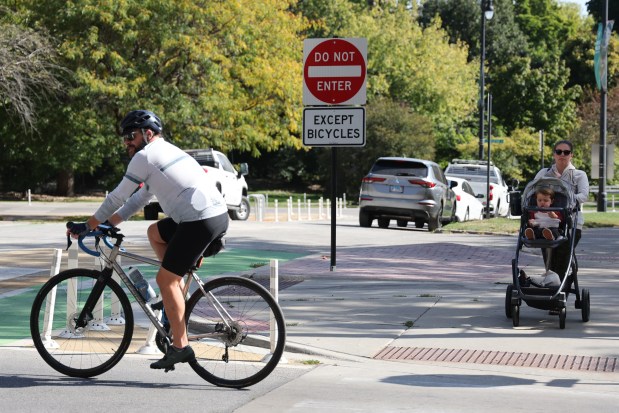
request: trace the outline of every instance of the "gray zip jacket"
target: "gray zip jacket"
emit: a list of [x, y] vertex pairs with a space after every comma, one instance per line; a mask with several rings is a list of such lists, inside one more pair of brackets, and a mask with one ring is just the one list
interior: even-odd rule
[[[580, 210], [582, 211], [582, 205], [588, 200], [589, 194], [589, 184], [587, 175], [584, 171], [576, 169], [570, 162], [561, 175], [557, 170], [555, 163], [549, 168], [545, 168], [541, 170], [536, 174], [535, 179], [538, 179], [544, 177], [549, 177], [558, 178], [570, 184], [576, 199], [580, 205]], [[582, 229], [584, 221], [584, 215], [581, 211], [578, 215], [577, 226], [578, 229]]]
[[[160, 137], [136, 153], [129, 163], [126, 173], [119, 185], [110, 193], [94, 215], [97, 220], [103, 222], [116, 212], [125, 220], [143, 208], [155, 194], [164, 213], [178, 223], [201, 220], [227, 213], [227, 208], [224, 198], [196, 160], [182, 150]], [[140, 183], [144, 184], [136, 193]]]

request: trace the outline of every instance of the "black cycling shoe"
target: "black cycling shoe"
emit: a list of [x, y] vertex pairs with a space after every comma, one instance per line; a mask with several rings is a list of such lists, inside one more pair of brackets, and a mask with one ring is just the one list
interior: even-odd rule
[[183, 363], [190, 362], [195, 360], [195, 355], [193, 349], [189, 346], [184, 347], [182, 350], [177, 350], [171, 345], [163, 358], [151, 364], [150, 367], [152, 369], [165, 369], [165, 372], [167, 372], [174, 369], [174, 364], [179, 363]]

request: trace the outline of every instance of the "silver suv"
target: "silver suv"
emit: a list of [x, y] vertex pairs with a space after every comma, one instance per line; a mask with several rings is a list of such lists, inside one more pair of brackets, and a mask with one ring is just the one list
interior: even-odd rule
[[419, 159], [396, 157], [381, 157], [376, 160], [369, 173], [362, 180], [359, 202], [359, 222], [361, 227], [370, 227], [374, 219], [377, 219], [379, 228], [388, 228], [391, 219], [395, 219], [398, 227], [406, 227], [409, 221], [413, 221], [416, 228], [422, 228], [427, 222], [429, 231], [434, 231], [440, 228], [443, 222], [449, 222], [454, 219], [455, 209], [455, 196], [448, 183], [442, 170], [435, 162]]

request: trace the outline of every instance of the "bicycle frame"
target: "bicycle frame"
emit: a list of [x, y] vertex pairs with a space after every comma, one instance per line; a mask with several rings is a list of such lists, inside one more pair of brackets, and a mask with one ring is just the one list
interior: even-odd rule
[[[125, 251], [120, 248], [122, 241], [122, 236], [116, 240], [116, 241], [109, 255], [104, 254], [101, 248], [99, 250], [105, 262], [105, 267], [103, 271], [103, 277], [97, 280], [76, 322], [76, 327], [85, 327], [93, 318], [93, 310], [101, 295], [105, 285], [112, 276], [114, 271], [116, 272], [151, 322], [160, 334], [168, 340], [168, 344], [171, 344], [169, 335], [158, 317], [146, 302], [116, 259], [120, 256], [128, 258], [151, 265], [161, 267], [161, 262], [157, 260]], [[190, 286], [194, 280], [202, 293], [207, 299], [209, 303], [217, 313], [226, 327], [230, 327], [232, 318], [221, 303], [209, 292], [207, 294], [203, 287], [204, 284], [194, 270], [192, 269], [184, 276], [183, 297], [187, 300]], [[190, 337], [191, 342], [202, 338], [223, 336], [223, 333], [214, 332], [199, 334], [195, 334]]]

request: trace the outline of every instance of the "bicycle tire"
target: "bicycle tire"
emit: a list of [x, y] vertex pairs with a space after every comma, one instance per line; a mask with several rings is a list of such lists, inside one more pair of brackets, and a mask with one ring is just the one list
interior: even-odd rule
[[[113, 279], [109, 280], [103, 292], [103, 299], [95, 310], [95, 318], [86, 328], [77, 329], [70, 325], [72, 316], [79, 314], [91, 291], [93, 285], [101, 275], [101, 271], [82, 269], [71, 269], [59, 273], [46, 282], [35, 297], [30, 316], [30, 327], [32, 339], [38, 352], [47, 364], [57, 371], [68, 376], [84, 378], [96, 376], [106, 372], [119, 362], [127, 350], [132, 339], [134, 323], [130, 301], [121, 286]], [[111, 316], [106, 319], [96, 318], [107, 314]], [[47, 302], [51, 308], [47, 313]], [[46, 312], [51, 318], [46, 318]]]
[[[221, 387], [241, 388], [253, 385], [266, 378], [276, 367], [284, 351], [286, 335], [284, 317], [280, 307], [272, 296], [263, 286], [249, 279], [238, 277], [220, 277], [205, 283], [203, 291], [216, 297], [233, 319], [232, 331], [224, 337], [220, 333], [218, 338], [209, 337], [198, 338], [197, 334], [211, 333], [222, 330], [222, 320], [200, 289], [196, 290], [187, 302], [186, 312], [187, 330], [190, 343], [196, 355], [196, 361], [189, 363], [194, 371], [208, 382]], [[273, 324], [277, 338], [274, 342], [274, 350], [270, 353], [271, 345], [270, 336], [271, 332], [270, 321], [273, 314]], [[227, 353], [228, 359], [223, 359]]]

